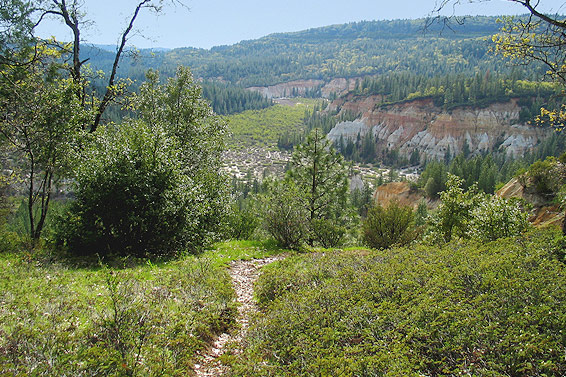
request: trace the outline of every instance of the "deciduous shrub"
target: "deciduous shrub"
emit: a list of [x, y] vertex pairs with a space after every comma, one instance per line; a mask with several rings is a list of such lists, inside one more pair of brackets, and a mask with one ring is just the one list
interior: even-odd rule
[[312, 219], [309, 225], [311, 234], [313, 239], [320, 245], [325, 248], [337, 247], [343, 244], [346, 233], [346, 228], [338, 224], [334, 221], [327, 219]]
[[467, 191], [462, 188], [463, 180], [457, 176], [449, 175], [446, 191], [441, 193], [441, 203], [436, 212], [429, 216], [428, 228], [425, 240], [436, 243], [448, 242], [456, 237], [481, 241], [492, 241], [499, 238], [519, 235], [528, 229], [529, 225], [527, 220], [528, 215], [517, 201], [504, 199], [493, 195], [479, 193], [474, 185]]
[[228, 229], [228, 237], [232, 239], [241, 240], [247, 240], [252, 237], [256, 229], [260, 224], [260, 220], [257, 214], [253, 209], [233, 207], [229, 216], [227, 225]]
[[72, 252], [81, 254], [118, 255], [160, 255], [173, 256], [185, 251], [197, 251], [219, 238], [226, 215], [227, 189], [225, 177], [219, 170], [225, 127], [200, 96], [200, 88], [194, 83], [189, 70], [180, 67], [176, 77], [161, 85], [156, 72], [149, 72], [145, 83], [140, 88], [140, 92], [131, 100], [140, 119], [126, 121], [118, 127], [109, 127], [96, 133], [92, 142], [85, 145], [76, 174], [76, 201], [61, 225], [58, 240], [69, 247]]
[[76, 178], [77, 188], [75, 194], [76, 198], [63, 221], [57, 238], [61, 244], [65, 244], [73, 253], [87, 255], [132, 255], [136, 256], [159, 255], [173, 255], [189, 244], [187, 233], [192, 224], [190, 209], [202, 210], [197, 206], [198, 198], [190, 188], [195, 184], [182, 173], [182, 165], [172, 157], [174, 150], [166, 147], [170, 141], [161, 129], [153, 129], [140, 122], [132, 122], [114, 130], [99, 130], [96, 139], [85, 154], [88, 156], [81, 165]]
[[400, 206], [398, 202], [393, 201], [386, 208], [378, 204], [369, 210], [367, 217], [362, 224], [363, 239], [365, 244], [373, 248], [380, 249], [385, 249], [395, 245], [404, 245], [414, 239], [414, 213], [411, 207], [405, 206]]
[[489, 241], [493, 241], [499, 238], [518, 236], [527, 230], [530, 225], [528, 221], [529, 214], [523, 209], [518, 201], [508, 200], [500, 197], [487, 195], [481, 195], [481, 199], [475, 208], [471, 209], [471, 217], [467, 224], [466, 234], [472, 239], [485, 242]]
[[263, 199], [264, 212], [263, 216], [264, 220], [264, 226], [269, 233], [282, 247], [296, 249], [300, 247], [304, 241], [308, 230], [308, 212], [304, 205], [301, 193], [292, 181], [282, 181], [273, 184], [269, 193]]

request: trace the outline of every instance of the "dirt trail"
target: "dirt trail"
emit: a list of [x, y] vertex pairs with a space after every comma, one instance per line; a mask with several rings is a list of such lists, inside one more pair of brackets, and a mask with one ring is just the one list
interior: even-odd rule
[[[259, 269], [264, 266], [273, 262], [284, 258], [284, 255], [277, 256], [247, 261], [233, 261], [230, 266], [229, 273], [232, 279], [232, 283], [237, 295], [237, 300], [241, 304], [238, 309], [239, 313], [237, 321], [240, 326], [240, 330], [235, 334], [231, 334], [225, 333], [219, 336], [209, 351], [203, 356], [203, 360], [199, 363], [195, 364], [194, 369], [197, 377], [215, 377], [224, 375], [228, 368], [220, 363], [219, 357], [225, 352], [228, 345], [232, 343], [240, 345], [242, 340], [246, 336], [249, 326], [249, 322], [250, 314], [257, 310], [256, 306], [253, 300], [253, 284], [259, 276]], [[236, 354], [242, 350], [235, 349]]]

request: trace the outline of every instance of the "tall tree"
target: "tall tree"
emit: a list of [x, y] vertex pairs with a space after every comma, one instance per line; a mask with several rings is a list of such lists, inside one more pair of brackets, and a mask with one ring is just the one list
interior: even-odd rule
[[[344, 216], [347, 206], [348, 178], [342, 155], [335, 151], [331, 141], [326, 137], [321, 129], [315, 128], [307, 137], [304, 143], [296, 147], [291, 160], [291, 168], [288, 172], [288, 177], [294, 181], [303, 195], [308, 214], [311, 230], [321, 224], [318, 220], [325, 220], [331, 224], [339, 222], [340, 218]], [[309, 244], [314, 243], [314, 238], [310, 237]]]
[[31, 20], [31, 15], [34, 9], [29, 1], [15, 0], [0, 0], [0, 68], [3, 66], [15, 66], [24, 65], [31, 62], [36, 55], [29, 53], [33, 46], [33, 32], [34, 24]]
[[48, 68], [54, 65], [58, 54], [55, 51], [55, 56], [36, 56], [23, 68], [16, 66], [2, 70], [0, 82], [0, 133], [5, 144], [9, 146], [8, 152], [15, 162], [15, 167], [21, 169], [23, 180], [26, 186], [26, 191], [29, 223], [28, 228], [30, 238], [35, 241], [40, 238], [45, 222], [52, 194], [53, 181], [68, 169], [69, 157], [79, 135], [80, 126], [89, 116], [76, 97], [77, 86], [72, 80], [63, 78]]
[[[28, 209], [30, 221], [30, 236], [34, 241], [40, 237], [49, 207], [53, 180], [63, 175], [70, 147], [82, 130], [94, 132], [102, 122], [102, 116], [110, 103], [123, 89], [116, 79], [117, 68], [135, 21], [142, 9], [161, 10], [165, 0], [139, 0], [126, 28], [122, 33], [106, 88], [102, 97], [98, 98], [89, 87], [90, 83], [83, 73], [84, 60], [80, 58], [81, 30], [85, 22], [85, 16], [81, 9], [83, 2], [79, 0], [0, 0], [0, 121], [0, 131], [6, 144], [11, 146], [18, 159], [25, 167], [23, 177], [27, 187]], [[73, 41], [69, 44], [62, 44], [41, 40], [34, 36], [34, 29], [48, 16], [59, 17], [73, 32]], [[71, 63], [62, 65], [58, 63], [67, 55], [71, 55]], [[69, 69], [70, 75], [64, 75], [64, 66]], [[171, 3], [182, 4], [177, 0], [167, 0]]]
[[[86, 22], [85, 18], [81, 9], [83, 2], [79, 0], [38, 0], [38, 6], [37, 10], [40, 14], [39, 24], [43, 18], [50, 15], [58, 17], [67, 25], [72, 32], [73, 36], [71, 51], [72, 62], [70, 66], [70, 73], [75, 83], [84, 87], [83, 82], [84, 79], [82, 71], [83, 64], [88, 60], [81, 60], [80, 52], [81, 44], [81, 28]], [[119, 85], [117, 78], [117, 70], [128, 40], [140, 11], [147, 9], [158, 13], [162, 10], [165, 0], [139, 0], [125, 28], [120, 36], [110, 74], [109, 74], [105, 91], [101, 98], [94, 102], [93, 118], [88, 126], [90, 132], [94, 132], [100, 124], [104, 113], [110, 104], [121, 92], [121, 85]], [[87, 105], [87, 96], [85, 92], [77, 92], [78, 95], [83, 105]], [[174, 4], [182, 4], [179, 0], [168, 0]]]

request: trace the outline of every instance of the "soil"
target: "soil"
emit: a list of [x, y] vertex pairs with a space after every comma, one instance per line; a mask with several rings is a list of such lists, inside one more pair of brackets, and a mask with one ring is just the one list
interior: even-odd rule
[[247, 333], [249, 326], [249, 319], [252, 313], [257, 310], [253, 297], [253, 285], [259, 275], [259, 269], [268, 264], [284, 258], [283, 255], [246, 261], [233, 261], [230, 266], [229, 271], [234, 289], [237, 295], [237, 300], [240, 304], [238, 309], [239, 313], [237, 320], [239, 331], [236, 333], [225, 333], [220, 335], [213, 344], [211, 348], [203, 357], [200, 363], [195, 364], [194, 369], [197, 377], [213, 377], [222, 376], [228, 371], [228, 367], [222, 364], [219, 357], [226, 352], [229, 346], [232, 353], [236, 354], [241, 352], [240, 346]]

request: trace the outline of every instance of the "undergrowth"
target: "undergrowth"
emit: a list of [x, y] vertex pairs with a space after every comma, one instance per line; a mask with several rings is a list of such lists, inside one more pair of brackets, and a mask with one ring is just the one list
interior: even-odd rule
[[191, 371], [197, 352], [204, 349], [215, 334], [222, 332], [233, 325], [236, 313], [234, 296], [229, 275], [207, 258], [189, 258], [182, 261], [124, 269], [97, 268], [93, 269], [74, 269], [56, 263], [40, 267], [13, 255], [0, 254], [0, 375], [69, 376], [185, 376]]
[[267, 267], [257, 283], [256, 292], [262, 311], [253, 321], [246, 350], [243, 354], [229, 358], [235, 376], [438, 376], [461, 375], [486, 376], [563, 376], [566, 372], [566, 329], [566, 268], [560, 257], [559, 235], [551, 232], [537, 232], [523, 237], [506, 239], [484, 244], [451, 243], [441, 248], [420, 246], [372, 252], [329, 252], [298, 255]]
[[198, 256], [189, 256], [181, 260], [155, 263], [141, 259], [106, 260], [106, 265], [93, 266], [92, 260], [64, 259], [46, 249], [27, 252], [0, 253], [0, 376], [190, 376], [199, 354], [207, 348], [216, 335], [234, 328], [237, 313], [235, 295], [225, 267], [231, 260], [260, 258], [282, 252], [274, 243], [267, 241], [231, 241], [220, 243]]

